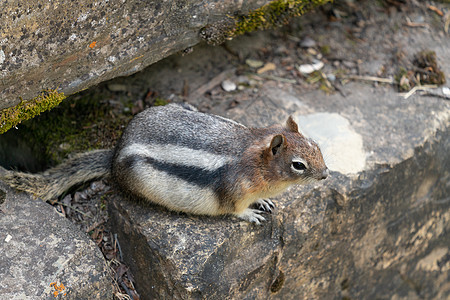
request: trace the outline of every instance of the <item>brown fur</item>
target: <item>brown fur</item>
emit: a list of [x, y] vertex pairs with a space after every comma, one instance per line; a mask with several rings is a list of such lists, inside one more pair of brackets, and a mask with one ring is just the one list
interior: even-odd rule
[[[323, 160], [320, 150], [314, 142], [305, 138], [298, 130], [298, 126], [293, 119], [289, 116], [285, 127], [279, 126], [273, 126], [268, 128], [258, 129], [252, 129], [254, 135], [257, 137], [253, 145], [245, 151], [240, 164], [242, 177], [239, 180], [239, 197], [233, 199], [236, 212], [241, 212], [256, 200], [264, 198], [268, 198], [280, 193], [292, 184], [299, 184], [306, 183], [312, 180], [321, 180], [324, 172], [327, 168]], [[291, 165], [293, 157], [300, 157], [308, 162], [309, 169], [304, 178], [291, 173]]]

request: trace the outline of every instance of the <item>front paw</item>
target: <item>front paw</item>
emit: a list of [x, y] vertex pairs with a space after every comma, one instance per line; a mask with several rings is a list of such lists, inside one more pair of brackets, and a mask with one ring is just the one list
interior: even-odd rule
[[237, 214], [234, 214], [241, 219], [245, 220], [246, 221], [260, 225], [262, 221], [266, 221], [264, 220], [266, 219], [259, 214], [263, 212], [262, 211], [254, 209], [248, 208], [241, 213]]
[[255, 202], [255, 204], [256, 208], [260, 210], [265, 212], [272, 213], [272, 211], [275, 207], [274, 203], [271, 200], [267, 199], [259, 199], [259, 200]]

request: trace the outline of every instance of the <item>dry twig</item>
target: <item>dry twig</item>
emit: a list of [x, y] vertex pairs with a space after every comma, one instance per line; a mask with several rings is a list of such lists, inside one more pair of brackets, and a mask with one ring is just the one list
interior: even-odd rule
[[427, 5], [427, 7], [428, 9], [433, 11], [438, 14], [438, 15], [442, 17], [443, 15], [444, 17], [444, 12], [443, 14], [442, 10], [439, 9], [435, 6], [431, 5]]
[[220, 73], [210, 80], [205, 84], [196, 89], [194, 92], [189, 95], [189, 99], [194, 99], [194, 100], [204, 96], [204, 94], [220, 84], [221, 82], [230, 77], [230, 74], [234, 74], [235, 73], [235, 69], [230, 69], [224, 71]]
[[407, 99], [418, 91], [425, 91], [430, 89], [434, 89], [437, 88], [437, 85], [423, 85], [421, 86], [416, 86], [412, 88], [409, 92], [405, 93], [401, 93], [400, 95], [401, 95], [405, 98], [403, 99]]
[[292, 84], [297, 83], [297, 81], [293, 79], [284, 78], [272, 75], [260, 74], [249, 73], [249, 75], [253, 76], [254, 77], [271, 80], [282, 82], [290, 83]]
[[378, 82], [383, 83], [394, 84], [396, 83], [394, 79], [388, 78], [384, 78], [372, 76], [368, 76], [352, 75], [344, 75], [339, 77], [343, 79], [358, 80], [367, 81]]
[[406, 16], [406, 21], [405, 25], [409, 27], [418, 27], [429, 28], [429, 25], [426, 23], [421, 23], [413, 22], [407, 17]]

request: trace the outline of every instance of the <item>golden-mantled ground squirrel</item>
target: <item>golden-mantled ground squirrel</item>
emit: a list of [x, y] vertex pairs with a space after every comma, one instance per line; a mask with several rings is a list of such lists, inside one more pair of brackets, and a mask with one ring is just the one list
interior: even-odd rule
[[[188, 105], [171, 104], [163, 107], [152, 107], [136, 115], [124, 132], [115, 149], [93, 151], [80, 154], [45, 172], [36, 174], [9, 171], [2, 179], [15, 188], [32, 193], [46, 201], [57, 197], [74, 185], [98, 178], [109, 176], [126, 192], [176, 211], [207, 215], [233, 214], [242, 219], [259, 224], [264, 218], [260, 215], [261, 211], [271, 211], [274, 205], [268, 198], [277, 195], [293, 184], [302, 184], [327, 178], [328, 171], [319, 148], [315, 142], [299, 133], [297, 123], [289, 116], [285, 126], [278, 125], [266, 128], [250, 128], [231, 120], [219, 116], [202, 113]], [[258, 204], [256, 209], [248, 207], [254, 203]]]

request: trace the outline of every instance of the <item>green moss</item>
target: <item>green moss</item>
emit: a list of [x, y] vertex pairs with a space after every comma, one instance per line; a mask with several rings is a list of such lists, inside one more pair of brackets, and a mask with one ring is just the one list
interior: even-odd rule
[[165, 99], [160, 97], [157, 97], [154, 99], [153, 106], [163, 106], [168, 104], [169, 102], [169, 101]]
[[307, 75], [306, 81], [310, 84], [314, 84], [318, 82], [321, 82], [323, 79], [322, 73], [319, 71], [315, 71]]
[[52, 111], [24, 124], [27, 129], [24, 133], [26, 135], [31, 135], [33, 139], [45, 141], [41, 151], [46, 154], [50, 163], [55, 164], [61, 162], [69, 153], [80, 152], [101, 148], [111, 148], [122, 132], [123, 126], [132, 118], [131, 114], [125, 115], [116, 115], [116, 110], [105, 101], [99, 98], [103, 95], [93, 95], [86, 92], [81, 95], [73, 95], [79, 97], [71, 97], [71, 101], [66, 101]]
[[323, 55], [327, 55], [331, 54], [331, 47], [328, 45], [324, 45], [320, 47], [320, 51]]
[[332, 0], [274, 0], [258, 9], [251, 11], [245, 15], [231, 16], [206, 26], [200, 30], [200, 36], [209, 44], [215, 45], [222, 44], [225, 40], [230, 39], [242, 34], [258, 30], [273, 28], [287, 24], [292, 17], [300, 16], [309, 10], [317, 6], [334, 1]]
[[[50, 111], [43, 113], [35, 118], [24, 122], [19, 126], [19, 130], [12, 130], [1, 136], [0, 138], [7, 138], [14, 141], [13, 146], [17, 143], [25, 146], [16, 151], [26, 153], [31, 153], [36, 156], [34, 160], [40, 162], [38, 168], [31, 169], [33, 172], [42, 170], [61, 162], [71, 153], [82, 152], [99, 148], [112, 148], [120, 136], [126, 123], [132, 118], [131, 113], [123, 114], [123, 106], [104, 100], [111, 98], [109, 92], [102, 93], [95, 89], [84, 91], [69, 97], [59, 105]], [[19, 169], [28, 170], [28, 165], [18, 165]], [[6, 140], [2, 139], [0, 143], [6, 144]], [[30, 150], [23, 151], [24, 147]]]
[[23, 121], [33, 118], [43, 112], [51, 109], [58, 105], [62, 100], [67, 97], [63, 93], [59, 93], [56, 88], [55, 90], [47, 90], [43, 91], [40, 95], [29, 101], [22, 101], [17, 105], [13, 107], [7, 108], [0, 111], [0, 134], [4, 133], [10, 129], [16, 126]]
[[303, 15], [306, 12], [316, 6], [325, 4], [333, 0], [275, 0], [251, 12], [247, 15], [235, 17], [235, 28], [228, 34], [232, 37], [257, 30], [272, 28], [286, 24], [290, 18]]

